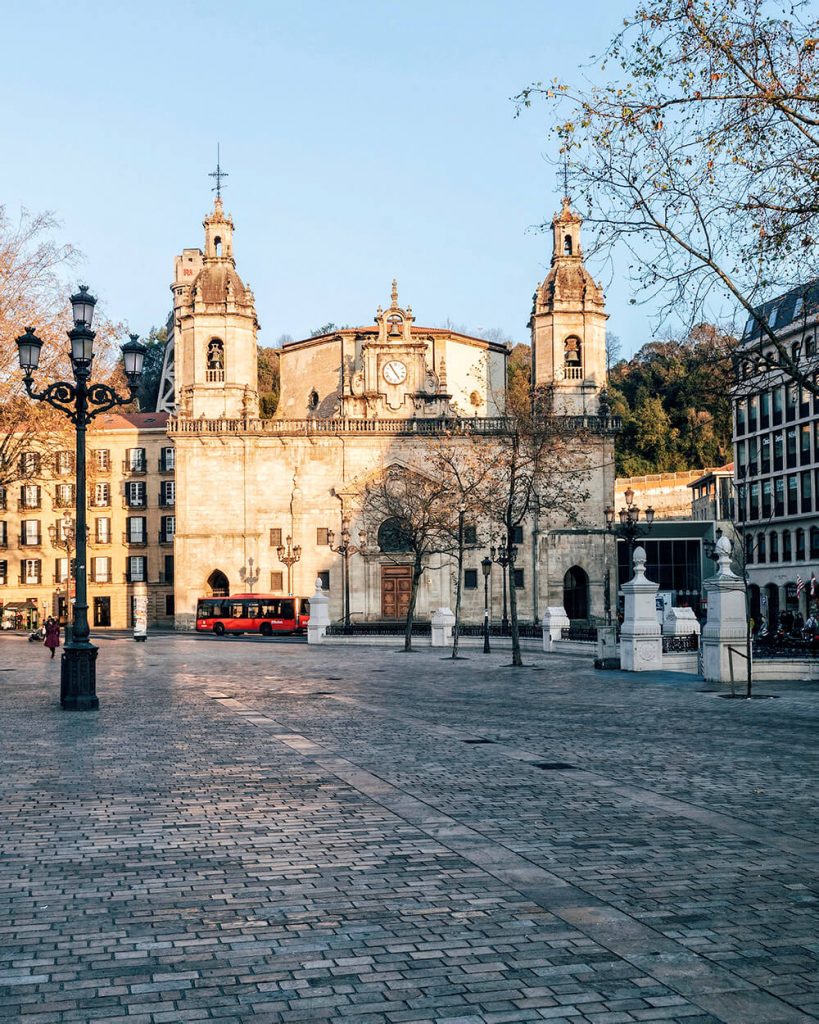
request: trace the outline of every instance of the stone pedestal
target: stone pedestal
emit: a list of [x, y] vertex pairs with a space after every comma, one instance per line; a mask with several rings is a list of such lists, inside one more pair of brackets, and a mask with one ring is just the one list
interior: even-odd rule
[[725, 536], [717, 541], [715, 552], [718, 557], [718, 567], [716, 575], [705, 581], [703, 585], [707, 595], [708, 603], [707, 621], [702, 633], [703, 665], [703, 674], [706, 681], [729, 682], [731, 678], [729, 648], [733, 647], [738, 653], [733, 654], [734, 677], [740, 681], [746, 678], [747, 668], [745, 660], [747, 629], [745, 585], [744, 580], [731, 571], [731, 544]]
[[544, 652], [550, 653], [554, 651], [554, 643], [562, 638], [562, 630], [570, 628], [570, 621], [563, 607], [547, 607], [542, 616], [542, 628], [543, 648]]
[[694, 634], [700, 635], [701, 627], [692, 608], [682, 608], [672, 607], [667, 610], [662, 627], [663, 636], [690, 636]]
[[635, 672], [660, 669], [662, 665], [662, 645], [661, 628], [657, 619], [656, 598], [659, 585], [645, 577], [646, 551], [639, 546], [633, 551], [634, 577], [622, 586], [625, 599], [625, 614], [621, 629], [620, 666], [622, 670]]
[[320, 578], [316, 578], [314, 595], [310, 599], [310, 614], [307, 628], [308, 638], [308, 644], [319, 643], [325, 637], [327, 627], [330, 623], [329, 612], [329, 599], [322, 591], [322, 583]]
[[449, 607], [440, 607], [433, 614], [431, 618], [431, 647], [444, 647], [451, 646], [453, 642], [452, 630], [455, 622], [455, 616]]

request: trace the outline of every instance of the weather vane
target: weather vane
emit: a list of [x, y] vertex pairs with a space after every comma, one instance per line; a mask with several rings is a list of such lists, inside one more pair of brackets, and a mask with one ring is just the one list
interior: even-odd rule
[[217, 163], [215, 172], [209, 172], [209, 176], [216, 179], [216, 184], [211, 190], [216, 192], [217, 198], [221, 199], [222, 183], [222, 179], [226, 178], [229, 174], [221, 169], [220, 162], [220, 147], [218, 142], [217, 144]]

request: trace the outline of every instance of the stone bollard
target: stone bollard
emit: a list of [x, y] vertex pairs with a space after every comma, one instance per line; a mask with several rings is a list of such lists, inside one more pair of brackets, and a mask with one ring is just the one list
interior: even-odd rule
[[562, 630], [570, 628], [570, 621], [563, 607], [547, 607], [542, 616], [542, 627], [543, 651], [551, 654], [554, 650], [554, 643], [562, 638]]
[[[724, 535], [717, 542], [715, 549], [718, 559], [718, 566], [716, 575], [704, 581], [703, 585], [708, 597], [707, 621], [702, 633], [703, 665], [703, 674], [706, 681], [729, 682], [731, 678], [729, 647], [737, 648], [744, 656], [747, 633], [745, 582], [731, 570], [731, 543]], [[747, 668], [744, 658], [734, 654], [735, 675], [740, 679], [745, 679]]]
[[646, 551], [639, 545], [633, 553], [634, 577], [621, 587], [625, 597], [625, 613], [621, 631], [620, 656], [620, 666], [622, 670], [635, 672], [661, 669], [662, 665], [662, 645], [661, 628], [657, 619], [656, 598], [659, 584], [649, 580], [645, 577]]
[[315, 583], [315, 592], [310, 601], [310, 614], [307, 627], [308, 639], [308, 644], [320, 643], [325, 636], [327, 627], [330, 623], [329, 612], [329, 599], [322, 591], [322, 584], [321, 579], [317, 577]]
[[453, 642], [452, 629], [455, 622], [455, 614], [447, 607], [441, 607], [434, 612], [431, 618], [431, 647], [441, 647], [452, 646]]

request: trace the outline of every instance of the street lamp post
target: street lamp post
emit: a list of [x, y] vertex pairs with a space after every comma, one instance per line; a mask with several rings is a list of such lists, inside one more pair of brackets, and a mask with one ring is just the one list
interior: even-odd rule
[[481, 564], [484, 580], [484, 612], [483, 635], [483, 653], [488, 654], [490, 653], [489, 629], [490, 623], [488, 587], [492, 564], [492, 559], [488, 556], [481, 560]]
[[92, 710], [100, 707], [96, 692], [96, 661], [98, 650], [89, 640], [86, 559], [86, 428], [95, 417], [114, 407], [130, 403], [136, 396], [146, 350], [135, 334], [122, 346], [123, 362], [129, 389], [128, 397], [123, 397], [107, 385], [90, 382], [95, 333], [91, 328], [96, 300], [85, 285], [71, 299], [74, 327], [68, 333], [74, 382], [57, 381], [39, 392], [34, 389], [33, 374], [38, 368], [43, 343], [29, 326], [17, 340], [19, 361], [28, 395], [36, 401], [43, 401], [65, 414], [74, 425], [76, 433], [76, 519], [75, 527], [76, 592], [71, 639], [64, 646], [61, 662], [61, 705], [66, 710]]
[[300, 560], [301, 554], [301, 545], [292, 545], [292, 537], [288, 535], [286, 538], [286, 546], [280, 544], [277, 548], [277, 556], [280, 562], [287, 567], [288, 581], [288, 595], [292, 596], [293, 592], [292, 579], [292, 567]]
[[364, 530], [359, 531], [359, 545], [351, 545], [350, 519], [346, 515], [342, 519], [341, 539], [338, 545], [334, 547], [335, 534], [333, 530], [328, 529], [327, 533], [328, 545], [332, 552], [342, 554], [343, 594], [344, 607], [343, 612], [344, 625], [347, 629], [350, 625], [350, 585], [349, 556], [359, 553], [365, 549], [368, 536]]
[[502, 567], [503, 596], [502, 601], [502, 621], [501, 626], [502, 634], [507, 635], [509, 628], [509, 621], [507, 611], [507, 575], [506, 571], [509, 564], [515, 565], [517, 553], [517, 546], [508, 544], [497, 548], [493, 545], [490, 549], [490, 560]]
[[625, 493], [626, 506], [621, 509], [618, 514], [619, 524], [615, 524], [615, 512], [613, 506], [608, 506], [604, 511], [606, 530], [627, 541], [627, 569], [630, 579], [632, 569], [633, 549], [635, 540], [643, 536], [652, 529], [655, 515], [654, 509], [649, 505], [645, 510], [645, 521], [646, 527], [645, 531], [639, 523], [640, 509], [633, 503], [634, 493], [632, 488], [628, 488]]

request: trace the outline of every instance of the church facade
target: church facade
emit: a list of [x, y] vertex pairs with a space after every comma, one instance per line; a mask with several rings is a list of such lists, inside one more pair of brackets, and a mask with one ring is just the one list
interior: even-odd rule
[[[349, 559], [351, 619], [403, 618], [407, 590], [400, 578], [411, 571], [394, 552], [382, 550], [376, 530], [366, 531], [359, 499], [364, 482], [394, 466], [421, 467], [432, 437], [478, 437], [488, 459], [504, 424], [508, 347], [445, 329], [422, 327], [393, 282], [389, 303], [377, 308], [372, 324], [291, 342], [280, 349], [280, 399], [274, 418], [260, 420], [256, 387], [258, 323], [253, 294], [238, 275], [233, 244], [234, 225], [219, 199], [204, 222], [205, 250], [185, 249], [175, 262], [173, 330], [167, 347], [159, 410], [169, 413], [167, 431], [176, 453], [175, 609], [178, 628], [190, 628], [199, 596], [246, 590], [249, 576], [257, 592], [311, 594], [318, 575], [329, 591], [332, 618], [342, 617], [341, 557], [327, 542], [346, 523], [358, 549]], [[614, 496], [613, 425], [605, 405], [605, 313], [602, 293], [583, 264], [579, 217], [566, 201], [553, 223], [553, 260], [548, 276], [536, 289], [531, 317], [533, 382], [549, 389], [555, 413], [572, 417], [584, 439], [577, 460], [587, 493], [577, 522], [532, 520], [517, 530], [516, 593], [521, 620], [537, 620], [546, 606], [564, 604], [573, 619], [603, 618], [612, 596], [604, 593], [613, 560], [613, 544], [603, 529], [604, 509]], [[465, 559], [463, 619], [479, 621], [484, 611], [481, 566], [494, 527], [485, 523]], [[454, 603], [453, 567], [445, 557], [424, 573], [418, 600], [418, 617]], [[492, 617], [501, 617], [502, 570], [495, 565], [491, 582]], [[289, 556], [298, 548], [298, 560], [290, 566], [280, 560], [283, 547]]]

